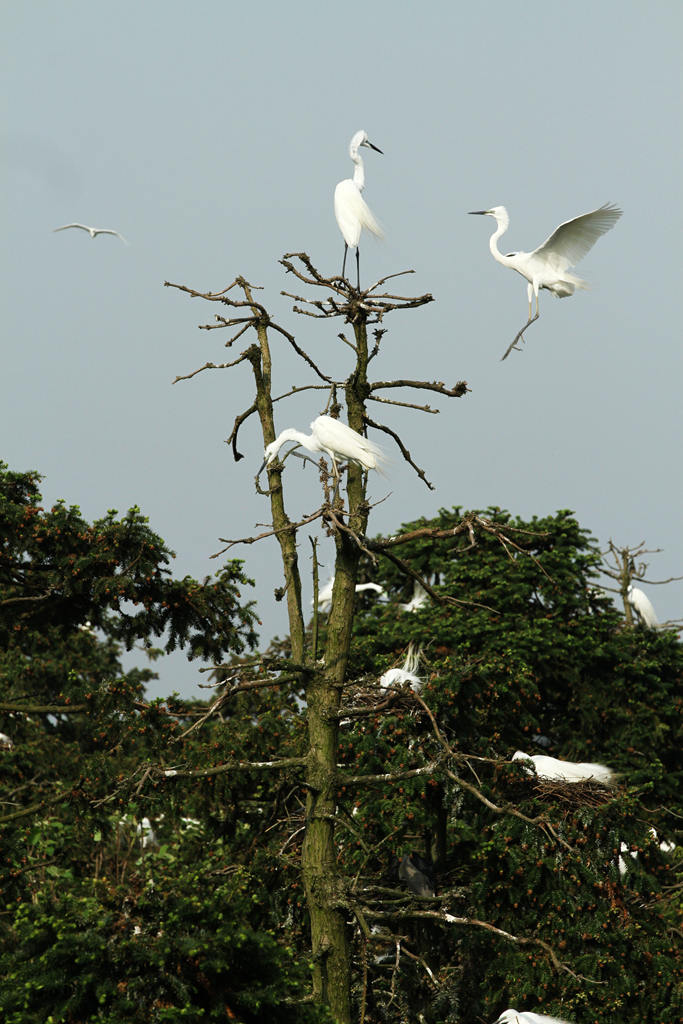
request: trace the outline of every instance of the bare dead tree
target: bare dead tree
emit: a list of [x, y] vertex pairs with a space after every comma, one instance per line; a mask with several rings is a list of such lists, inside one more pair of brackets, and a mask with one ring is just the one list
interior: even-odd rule
[[[280, 548], [289, 623], [290, 661], [285, 671], [304, 687], [307, 708], [308, 744], [304, 758], [252, 765], [262, 769], [287, 767], [302, 770], [306, 798], [304, 839], [301, 850], [301, 868], [311, 926], [314, 1000], [328, 1004], [338, 1022], [351, 1022], [351, 960], [346, 921], [348, 906], [343, 880], [338, 876], [335, 840], [335, 795], [338, 783], [337, 755], [340, 701], [347, 671], [359, 561], [363, 553], [369, 553], [366, 535], [370, 506], [367, 500], [367, 473], [352, 462], [344, 468], [345, 488], [333, 485], [325, 460], [320, 458], [321, 504], [317, 510], [300, 520], [292, 520], [286, 511], [283, 481], [286, 460], [280, 458], [267, 466], [268, 488], [264, 491], [257, 477], [256, 488], [270, 500], [271, 527], [256, 537], [242, 538], [240, 544], [274, 536]], [[241, 276], [220, 292], [200, 292], [182, 285], [165, 284], [219, 306], [221, 311], [203, 330], [229, 330], [227, 349], [245, 335], [250, 342], [232, 362], [209, 362], [176, 380], [187, 380], [208, 369], [236, 370], [242, 366], [250, 367], [255, 391], [236, 415], [228, 442], [236, 462], [243, 457], [237, 444], [240, 428], [252, 415], [259, 418], [264, 447], [275, 439], [274, 405], [307, 390], [318, 390], [329, 414], [338, 418], [342, 395], [349, 427], [362, 435], [370, 425], [393, 439], [403, 458], [427, 487], [433, 487], [396, 430], [368, 414], [368, 403], [409, 407], [432, 415], [438, 412], [429, 405], [395, 398], [397, 388], [449, 398], [465, 396], [469, 388], [461, 381], [448, 388], [444, 382], [397, 379], [373, 381], [368, 372], [373, 359], [379, 356], [387, 315], [431, 303], [432, 295], [405, 296], [386, 289], [387, 282], [401, 275], [385, 276], [363, 291], [357, 291], [344, 278], [323, 276], [305, 253], [287, 253], [281, 261], [285, 271], [307, 288], [318, 290], [312, 297], [282, 292], [294, 300], [295, 314], [325, 320], [340, 318], [349, 334], [340, 331], [337, 338], [353, 353], [348, 377], [338, 381], [302, 349], [291, 332], [275, 321], [255, 295], [256, 289]], [[301, 576], [297, 553], [297, 532], [317, 520], [333, 539], [336, 551], [333, 595], [321, 665], [316, 658], [317, 631], [314, 627], [312, 643], [307, 637], [301, 598]], [[312, 380], [274, 397], [270, 340], [274, 333], [287, 342]], [[283, 682], [282, 666], [272, 666], [268, 678], [256, 681], [257, 686]], [[184, 772], [183, 767], [167, 766], [163, 772], [168, 779]], [[213, 772], [245, 766], [237, 763], [209, 769]], [[221, 696], [207, 714], [217, 713]], [[225, 539], [227, 547], [239, 541]]]
[[644, 542], [631, 546], [619, 546], [610, 539], [607, 547], [601, 554], [603, 561], [603, 572], [617, 583], [616, 587], [607, 586], [603, 589], [620, 594], [623, 603], [625, 623], [629, 626], [635, 625], [632, 606], [628, 598], [629, 587], [637, 581], [652, 586], [664, 585], [682, 579], [681, 575], [659, 580], [648, 578], [647, 573], [649, 562], [642, 560], [644, 556], [660, 553], [662, 549], [647, 549]]

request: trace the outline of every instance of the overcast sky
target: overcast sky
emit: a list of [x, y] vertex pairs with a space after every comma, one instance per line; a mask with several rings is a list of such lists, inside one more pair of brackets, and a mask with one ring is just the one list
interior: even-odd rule
[[[681, 458], [680, 235], [681, 231], [680, 0], [543, 3], [326, 3], [127, 2], [25, 2], [5, 8], [2, 63], [5, 156], [4, 351], [0, 383], [0, 455], [14, 470], [40, 470], [46, 504], [62, 497], [90, 519], [137, 504], [176, 554], [175, 573], [202, 576], [215, 570], [220, 537], [246, 537], [268, 518], [267, 502], [253, 491], [263, 446], [254, 421], [243, 427], [239, 465], [225, 444], [235, 416], [252, 401], [249, 366], [170, 383], [207, 361], [226, 362], [225, 331], [198, 331], [216, 308], [162, 286], [167, 279], [204, 291], [222, 289], [239, 274], [264, 288], [259, 298], [320, 362], [341, 378], [349, 372], [349, 353], [337, 339], [340, 321], [320, 323], [295, 316], [280, 289], [300, 290], [277, 263], [283, 252], [305, 250], [327, 275], [340, 271], [343, 245], [331, 208], [335, 183], [351, 174], [348, 140], [361, 127], [385, 155], [366, 150], [366, 199], [386, 230], [386, 240], [361, 244], [363, 280], [413, 268], [402, 289], [436, 297], [429, 307], [391, 316], [376, 375], [469, 382], [467, 398], [438, 402], [439, 417], [382, 406], [385, 422], [401, 433], [437, 490], [429, 492], [393, 452], [388, 478], [373, 481], [373, 498], [389, 496], [372, 516], [371, 533], [394, 531], [400, 523], [457, 504], [474, 509], [496, 504], [524, 517], [570, 507], [599, 540], [664, 549], [650, 560], [653, 578], [683, 574]], [[593, 287], [564, 301], [542, 292], [540, 320], [529, 329], [524, 353], [499, 358], [526, 317], [526, 282], [494, 262], [487, 248], [493, 220], [466, 216], [466, 211], [505, 204], [512, 220], [501, 250], [534, 249], [561, 222], [609, 201], [619, 203], [625, 215], [580, 264], [578, 271]], [[286, 631], [285, 610], [272, 596], [281, 579], [274, 541], [238, 550], [256, 584], [264, 640]], [[315, 473], [293, 461], [287, 467], [291, 516], [316, 509], [319, 497]], [[320, 394], [306, 392], [278, 406], [277, 428], [307, 426], [321, 410]], [[174, 657], [151, 694], [198, 694], [196, 667]], [[274, 337], [277, 390], [312, 382]], [[683, 615], [683, 584], [646, 589], [662, 619]], [[127, 248], [117, 238], [51, 229], [71, 221], [118, 229], [131, 243]], [[308, 571], [309, 545], [302, 536], [301, 565]], [[320, 555], [331, 564], [329, 540]]]

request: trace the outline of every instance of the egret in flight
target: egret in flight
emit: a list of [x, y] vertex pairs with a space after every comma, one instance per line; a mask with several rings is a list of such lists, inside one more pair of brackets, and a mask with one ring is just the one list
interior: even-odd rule
[[[331, 608], [334, 583], [335, 576], [332, 576], [318, 594], [318, 610], [324, 613], [328, 613]], [[355, 593], [372, 590], [378, 594], [384, 594], [384, 588], [380, 585], [373, 582], [368, 582], [355, 585]], [[313, 598], [310, 603], [313, 604]]]
[[511, 761], [523, 761], [533, 763], [524, 766], [526, 771], [532, 774], [534, 769], [538, 778], [542, 780], [575, 783], [590, 781], [594, 781], [606, 786], [615, 785], [615, 773], [609, 768], [600, 764], [584, 762], [577, 763], [558, 759], [545, 755], [529, 755], [521, 751], [516, 751]]
[[277, 456], [280, 449], [284, 443], [291, 440], [313, 453], [323, 452], [331, 457], [335, 476], [338, 478], [337, 458], [347, 460], [358, 464], [367, 470], [374, 469], [379, 471], [379, 465], [383, 458], [382, 450], [376, 445], [344, 423], [327, 415], [320, 415], [310, 425], [312, 434], [308, 435], [294, 428], [287, 428], [281, 432], [275, 440], [266, 446], [264, 465], [269, 466]]
[[656, 628], [659, 624], [653, 605], [643, 591], [638, 588], [634, 588], [633, 585], [629, 585], [627, 592], [627, 600], [645, 626], [652, 629]]
[[489, 215], [497, 221], [497, 227], [489, 242], [490, 250], [495, 260], [521, 274], [528, 282], [529, 322], [532, 316], [532, 296], [536, 297], [536, 318], [539, 314], [539, 289], [547, 289], [560, 298], [572, 295], [576, 288], [586, 289], [589, 284], [567, 271], [588, 253], [599, 237], [612, 228], [623, 213], [616, 205], [608, 203], [597, 209], [564, 222], [537, 248], [531, 252], [514, 252], [504, 255], [498, 250], [497, 241], [509, 227], [509, 217], [505, 206], [495, 206], [490, 209], [469, 212], [476, 215]]
[[493, 1024], [571, 1024], [567, 1020], [526, 1011], [521, 1012], [514, 1009], [509, 1009], [504, 1011]]
[[364, 163], [358, 149], [364, 146], [381, 153], [380, 149], [370, 142], [365, 130], [360, 130], [352, 136], [349, 147], [349, 154], [355, 165], [353, 178], [340, 181], [336, 187], [334, 195], [334, 210], [336, 220], [345, 242], [342, 274], [344, 278], [347, 252], [349, 247], [356, 247], [357, 283], [360, 292], [359, 265], [359, 243], [362, 229], [365, 228], [378, 237], [383, 237], [382, 229], [362, 197], [365, 181]]
[[114, 235], [127, 245], [129, 244], [123, 236], [119, 232], [112, 229], [104, 229], [92, 227], [78, 223], [71, 223], [59, 227], [53, 230], [54, 232], [61, 231], [72, 228], [76, 228], [84, 230], [88, 232], [91, 238], [94, 238], [98, 235], [103, 234]]

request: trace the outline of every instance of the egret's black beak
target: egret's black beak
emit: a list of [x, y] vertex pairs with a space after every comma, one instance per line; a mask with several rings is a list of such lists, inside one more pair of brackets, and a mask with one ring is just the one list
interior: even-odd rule
[[266, 466], [268, 460], [264, 458], [257, 475], [257, 479], [261, 474]]
[[485, 210], [480, 210], [482, 211], [468, 211], [469, 216], [470, 215], [485, 215], [489, 212]]
[[383, 151], [376, 146], [368, 140], [367, 139], [366, 144], [366, 145], [373, 149], [375, 151], [383, 155]]

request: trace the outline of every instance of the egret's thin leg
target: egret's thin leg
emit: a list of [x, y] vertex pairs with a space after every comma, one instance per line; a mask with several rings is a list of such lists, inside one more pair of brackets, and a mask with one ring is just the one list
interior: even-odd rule
[[357, 246], [356, 249], [357, 274], [357, 288], [360, 293], [360, 287], [359, 264], [359, 246]]
[[344, 255], [343, 259], [342, 274], [342, 278], [344, 278], [345, 274], [345, 265], [348, 248], [348, 245], [345, 241]]

